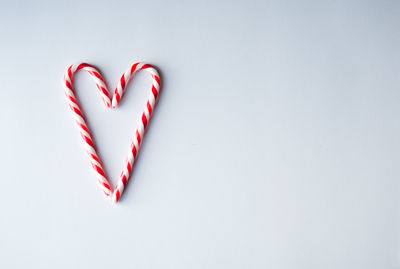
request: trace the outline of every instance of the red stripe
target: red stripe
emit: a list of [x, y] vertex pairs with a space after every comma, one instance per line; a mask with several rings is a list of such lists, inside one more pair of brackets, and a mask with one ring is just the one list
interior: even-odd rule
[[116, 202], [118, 202], [120, 198], [120, 194], [119, 190], [116, 190]]
[[[100, 174], [105, 178], [106, 177], [104, 171], [98, 166], [94, 164], [92, 164], [92, 167]], [[111, 190], [107, 183], [102, 182], [104, 186], [105, 186], [109, 189]]]
[[107, 192], [103, 190], [103, 192], [104, 192], [106, 196], [107, 196], [111, 195]]
[[141, 141], [141, 137], [138, 131], [136, 131], [137, 141], [138, 139], [138, 143], [140, 146]]
[[147, 125], [147, 119], [145, 113], [143, 113], [142, 116], [142, 120], [144, 127], [145, 129]]
[[79, 122], [76, 123], [84, 130], [88, 133], [89, 133], [89, 130], [86, 128], [87, 127]]
[[111, 188], [107, 183], [101, 182], [101, 184], [109, 190], [111, 190]]
[[87, 144], [88, 144], [93, 148], [95, 148], [93, 143], [91, 139], [85, 135], [81, 133], [82, 138], [84, 139]]
[[68, 75], [71, 80], [72, 77], [72, 66], [74, 65], [71, 65], [68, 69]]
[[121, 180], [122, 180], [122, 181], [124, 185], [124, 187], [125, 187], [127, 183], [127, 179], [125, 175], [124, 175]]
[[152, 87], [152, 92], [155, 98], [156, 100], [158, 96], [158, 94], [157, 90], [154, 85]]
[[120, 96], [117, 90], [116, 89], [115, 94], [117, 102], [118, 104], [120, 100]]
[[78, 108], [75, 107], [70, 105], [71, 109], [77, 114], [83, 118], [84, 118], [81, 112]]
[[124, 75], [123, 75], [120, 80], [122, 90], [124, 90], [125, 86], [125, 80]]
[[68, 80], [65, 80], [66, 86], [71, 90], [73, 90], [72, 86]]
[[78, 106], [79, 106], [77, 102], [72, 96], [68, 95], [67, 96], [71, 102], [72, 102]]
[[149, 64], [145, 64], [140, 68], [143, 69], [151, 68], [153, 67]]
[[99, 163], [100, 163], [100, 161], [96, 156], [91, 153], [89, 153], [91, 157]]
[[127, 168], [129, 175], [131, 172], [131, 165], [129, 161], [127, 163]]
[[135, 146], [134, 145], [132, 149], [132, 153], [134, 157], [135, 159], [136, 157], [137, 151]]
[[152, 108], [148, 100], [147, 104], [147, 108], [149, 112], [149, 115], [153, 114], [152, 113]]
[[84, 69], [82, 68], [89, 67], [94, 67], [86, 63], [82, 63], [78, 66], [77, 70]]
[[97, 88], [105, 95], [108, 97], [109, 97], [109, 93], [106, 89], [101, 86], [97, 84], [96, 83]]
[[160, 86], [160, 78], [158, 76], [154, 75], [153, 76], [153, 77], [158, 83]]
[[131, 76], [134, 71], [135, 73], [136, 68], [139, 63], [135, 63], [131, 68]]

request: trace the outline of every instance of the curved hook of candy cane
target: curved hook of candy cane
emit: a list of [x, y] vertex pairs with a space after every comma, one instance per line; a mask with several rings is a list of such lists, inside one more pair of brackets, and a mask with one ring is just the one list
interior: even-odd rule
[[76, 72], [82, 69], [88, 71], [91, 75], [96, 84], [96, 85], [100, 92], [103, 101], [107, 107], [111, 107], [111, 103], [108, 91], [104, 81], [97, 69], [90, 65], [85, 63], [81, 63], [72, 65], [68, 68], [64, 76], [64, 89], [67, 101], [79, 130], [92, 166], [104, 193], [109, 197], [112, 193], [112, 189], [106, 177], [105, 171], [98, 156], [95, 146], [81, 109], [75, 96], [73, 87], [72, 86], [73, 77]]
[[109, 108], [111, 107], [111, 102], [108, 90], [106, 84], [99, 71], [94, 67], [93, 66], [86, 63], [81, 63], [77, 64], [74, 64], [69, 67], [64, 77], [67, 84], [68, 82], [71, 87], [72, 85], [72, 81], [74, 74], [78, 71], [82, 69], [88, 72], [91, 76], [100, 92], [102, 99], [105, 105]]
[[152, 66], [152, 65], [139, 62], [134, 64], [128, 69], [125, 72], [121, 77], [117, 86], [114, 92], [114, 94], [112, 100], [112, 108], [116, 108], [120, 101], [122, 96], [125, 91], [126, 87], [129, 83], [130, 81], [137, 72], [141, 70], [145, 70], [149, 72], [151, 74], [153, 81], [152, 80], [153, 85], [152, 85], [155, 91], [158, 92], [160, 87], [160, 77], [157, 70]]
[[125, 188], [132, 170], [134, 163], [137, 158], [138, 153], [145, 130], [148, 125], [158, 97], [161, 85], [159, 73], [157, 71], [154, 67], [148, 64], [140, 63], [135, 63], [123, 74], [115, 90], [112, 101], [112, 107], [114, 108], [118, 105], [128, 83], [131, 80], [135, 73], [141, 70], [145, 70], [149, 72], [152, 78], [152, 88], [145, 108], [140, 121], [139, 121], [133, 142], [131, 144], [131, 148], [125, 162], [126, 163], [122, 172], [121, 173], [120, 178], [113, 192], [112, 199], [114, 202], [118, 202]]

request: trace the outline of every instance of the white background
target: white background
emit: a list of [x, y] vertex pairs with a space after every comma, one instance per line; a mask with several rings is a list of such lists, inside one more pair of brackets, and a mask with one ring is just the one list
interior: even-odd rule
[[[2, 103], [0, 107], [0, 188], [0, 268], [325, 268], [400, 268], [400, 185], [400, 1], [338, 1], [183, 2], [159, 1], [34, 2], [4, 1], [0, 4], [0, 86]], [[106, 200], [97, 183], [65, 100], [61, 82], [64, 71], [72, 63], [84, 61], [98, 66], [113, 91], [120, 76], [130, 64], [139, 60], [154, 64], [162, 74], [163, 90], [130, 182], [119, 204], [115, 205]], [[129, 87], [120, 107], [115, 111], [106, 110], [88, 73], [80, 72], [76, 77], [76, 89], [111, 181], [116, 183], [152, 82], [146, 73], [140, 73]]]

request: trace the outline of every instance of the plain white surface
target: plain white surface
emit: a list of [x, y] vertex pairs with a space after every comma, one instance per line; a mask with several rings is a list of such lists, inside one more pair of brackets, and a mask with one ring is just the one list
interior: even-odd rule
[[[0, 3], [0, 73], [2, 104], [0, 108], [1, 189], [0, 204], [0, 268], [359, 268], [400, 268], [400, 225], [399, 220], [400, 138], [400, 3], [396, 1], [343, 1], [212, 2], [192, 3], [139, 1], [135, 2], [99, 1], [91, 3], [75, 2], [31, 2], [11, 1]], [[130, 182], [119, 205], [108, 203], [98, 186], [63, 95], [61, 80], [67, 65], [82, 61], [97, 65], [113, 90], [123, 70], [139, 59], [157, 66], [162, 73], [163, 91]], [[82, 72], [76, 78], [76, 87], [108, 174], [115, 184], [148, 92], [151, 81], [145, 73], [137, 75], [117, 112], [106, 110], [89, 75]]]

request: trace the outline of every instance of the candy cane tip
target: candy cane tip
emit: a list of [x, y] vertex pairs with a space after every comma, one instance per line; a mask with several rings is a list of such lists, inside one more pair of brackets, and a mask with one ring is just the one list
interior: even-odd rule
[[111, 108], [112, 106], [112, 108], [116, 108], [116, 106], [118, 105], [117, 98], [116, 100], [115, 95], [112, 100]]
[[113, 201], [111, 202], [115, 204], [118, 203], [119, 199], [119, 195], [118, 197], [115, 193], [112, 195], [111, 201]]

